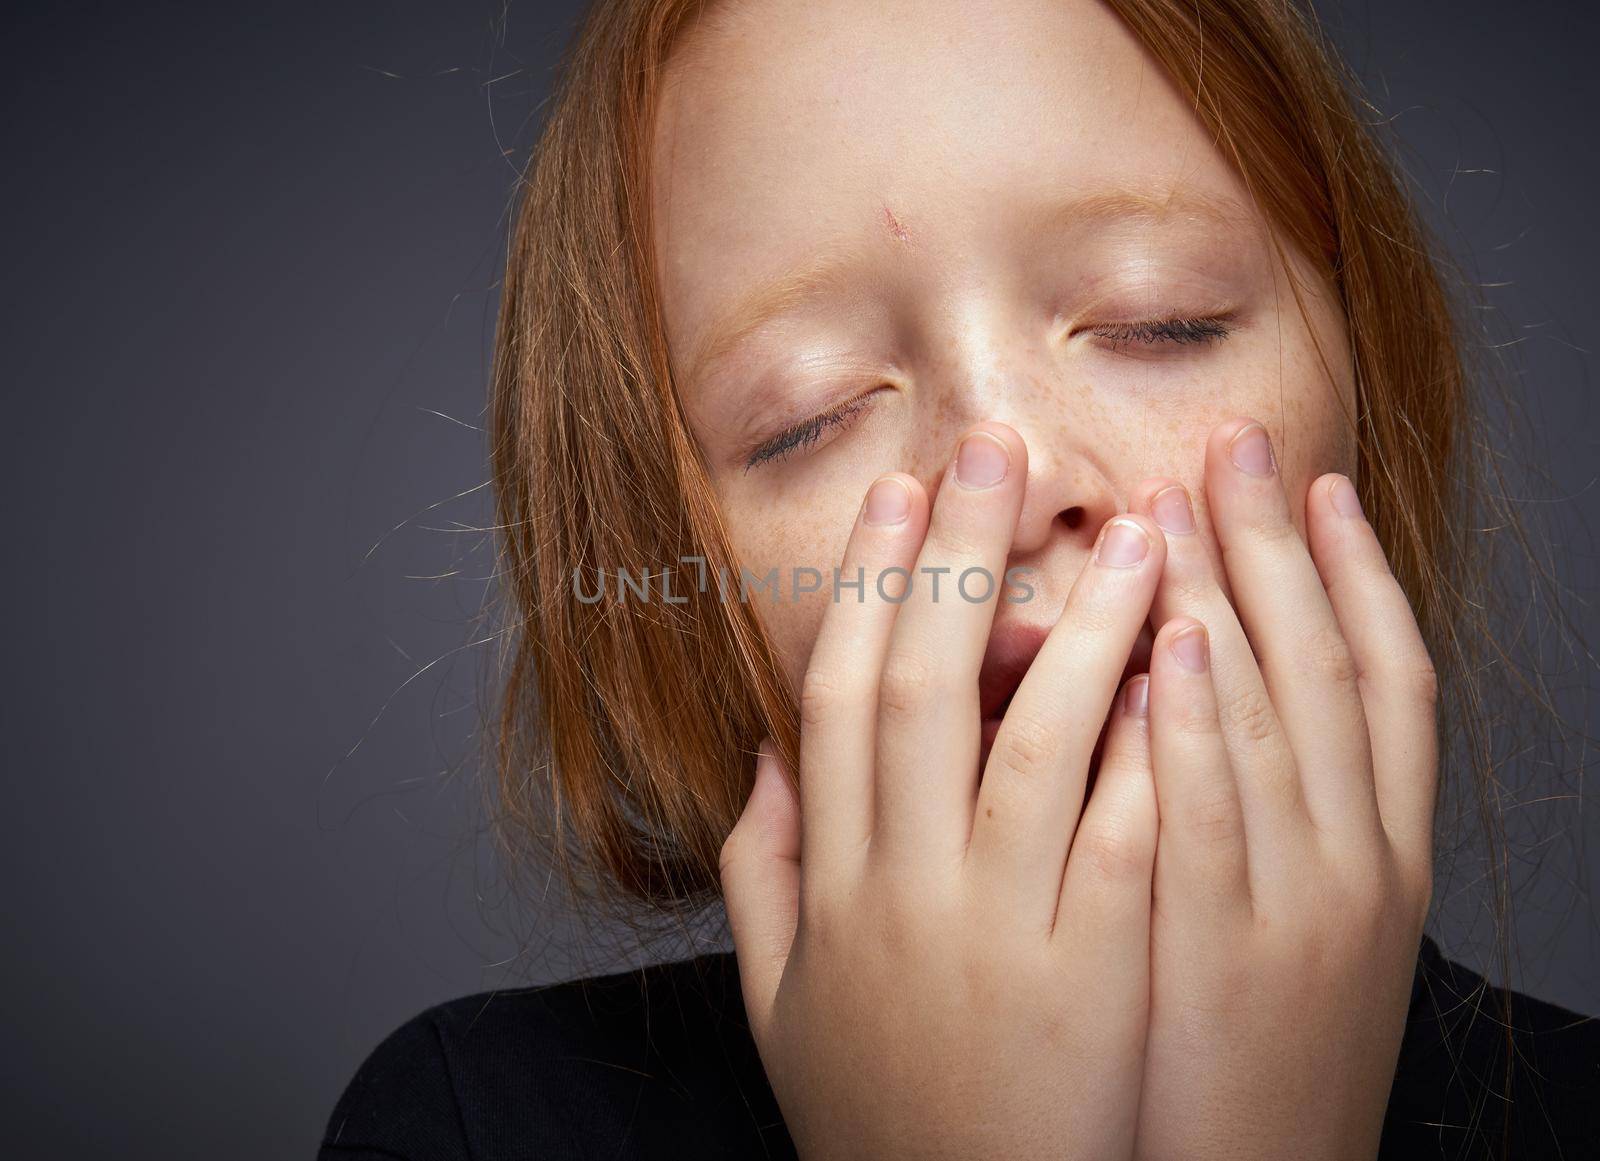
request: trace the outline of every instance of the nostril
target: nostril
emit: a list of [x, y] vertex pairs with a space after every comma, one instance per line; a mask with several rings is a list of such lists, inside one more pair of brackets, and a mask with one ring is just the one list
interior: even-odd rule
[[1084, 509], [1080, 506], [1075, 506], [1063, 511], [1060, 516], [1068, 529], [1075, 530], [1083, 524], [1085, 519]]

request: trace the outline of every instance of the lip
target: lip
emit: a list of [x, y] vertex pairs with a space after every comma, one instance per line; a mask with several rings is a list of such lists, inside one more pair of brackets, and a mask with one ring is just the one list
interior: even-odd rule
[[1050, 626], [1015, 622], [1010, 622], [997, 628], [991, 633], [980, 669], [978, 681], [980, 718], [985, 721], [1002, 717], [1004, 707], [1019, 685], [1050, 632]]
[[[1004, 711], [1049, 634], [1051, 627], [1014, 622], [997, 628], [991, 635], [979, 675], [979, 692], [981, 735], [980, 771], [984, 766], [1004, 718]], [[1148, 619], [1141, 626], [1117, 684], [1118, 690], [1131, 677], [1148, 671], [1155, 632]], [[1100, 741], [1096, 741], [1094, 766], [1098, 764]]]

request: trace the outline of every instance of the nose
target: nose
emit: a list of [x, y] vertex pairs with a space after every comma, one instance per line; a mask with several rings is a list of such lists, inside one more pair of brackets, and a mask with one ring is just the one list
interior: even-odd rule
[[1110, 417], [1102, 402], [1093, 398], [1093, 388], [1066, 369], [1047, 332], [1029, 322], [1019, 324], [1009, 311], [988, 303], [972, 304], [966, 318], [959, 309], [941, 360], [929, 370], [928, 382], [941, 397], [941, 421], [932, 425], [954, 443], [955, 427], [993, 419], [1017, 429], [1028, 448], [1027, 486], [1011, 549], [1012, 564], [1042, 564], [1041, 557], [1081, 558], [1091, 549], [1102, 525], [1121, 510], [1116, 487], [1108, 473], [1108, 452], [1116, 442], [1104, 428]]
[[1012, 557], [1036, 556], [1058, 546], [1090, 551], [1102, 525], [1120, 510], [1115, 491], [1094, 451], [1092, 430], [1064, 419], [1058, 410], [1046, 415], [1025, 414], [1015, 409], [1010, 416], [995, 416], [1018, 430], [1028, 446], [1028, 475], [1024, 501], [1013, 540]]

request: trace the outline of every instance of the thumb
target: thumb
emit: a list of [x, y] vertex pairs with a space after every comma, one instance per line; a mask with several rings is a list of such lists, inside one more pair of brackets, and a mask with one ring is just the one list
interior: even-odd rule
[[758, 1039], [764, 1033], [793, 941], [798, 919], [800, 871], [800, 815], [798, 801], [770, 736], [762, 740], [753, 788], [741, 817], [723, 844], [719, 861], [724, 898], [733, 937], [747, 1016]]

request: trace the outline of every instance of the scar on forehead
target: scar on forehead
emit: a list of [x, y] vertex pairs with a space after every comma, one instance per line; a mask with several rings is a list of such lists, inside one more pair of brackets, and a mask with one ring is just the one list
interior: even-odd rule
[[908, 233], [896, 217], [890, 208], [885, 204], [882, 209], [886, 225], [892, 235], [900, 241], [909, 243], [910, 239]]

